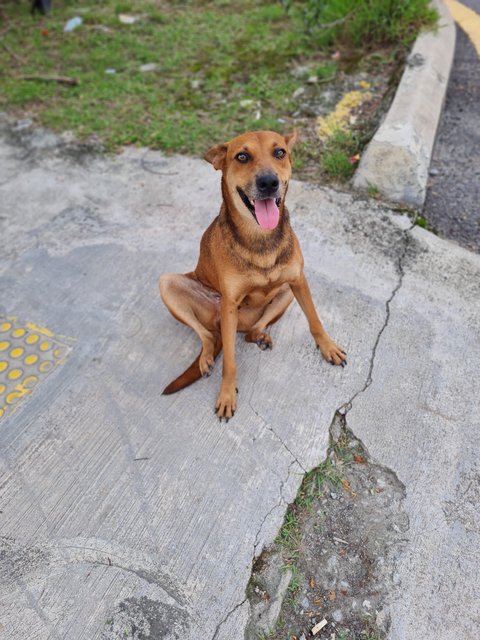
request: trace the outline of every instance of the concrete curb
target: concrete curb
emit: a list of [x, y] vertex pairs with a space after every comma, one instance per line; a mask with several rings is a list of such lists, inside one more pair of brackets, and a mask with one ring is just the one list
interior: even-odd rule
[[456, 35], [454, 22], [447, 8], [441, 0], [434, 0], [433, 4], [440, 14], [438, 30], [420, 34], [414, 45], [391, 107], [382, 123], [363, 154], [358, 168], [353, 179], [353, 187], [363, 190], [373, 185], [382, 196], [391, 201], [404, 203], [421, 209], [425, 199], [428, 171], [438, 125], [441, 115], [454, 55]]

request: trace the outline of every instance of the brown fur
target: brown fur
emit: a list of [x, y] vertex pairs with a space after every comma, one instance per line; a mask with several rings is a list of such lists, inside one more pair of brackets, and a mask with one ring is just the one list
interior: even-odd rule
[[[303, 270], [303, 258], [298, 241], [291, 227], [285, 199], [291, 174], [291, 152], [296, 140], [296, 133], [284, 137], [274, 132], [260, 131], [243, 134], [225, 144], [215, 145], [204, 157], [217, 169], [222, 171], [222, 205], [219, 214], [207, 229], [201, 239], [199, 260], [194, 272], [187, 274], [167, 274], [160, 278], [161, 297], [175, 318], [191, 327], [199, 336], [202, 342], [202, 351], [196, 360], [182, 375], [167, 386], [163, 393], [172, 393], [192, 383], [202, 375], [208, 376], [223, 343], [224, 355], [222, 384], [216, 404], [216, 414], [227, 419], [233, 416], [237, 405], [235, 353], [235, 336], [237, 331], [245, 332], [247, 341], [257, 343], [262, 349], [271, 347], [272, 341], [265, 328], [279, 319], [295, 296], [307, 318], [311, 332], [324, 357], [333, 364], [346, 365], [346, 353], [330, 339], [318, 318]], [[258, 195], [256, 185], [257, 176], [267, 171], [279, 178], [280, 217], [277, 226], [271, 230], [261, 228], [239, 194], [239, 187], [252, 202]], [[238, 153], [248, 153], [248, 162], [239, 162]], [[284, 158], [275, 157], [278, 149], [286, 150]]]

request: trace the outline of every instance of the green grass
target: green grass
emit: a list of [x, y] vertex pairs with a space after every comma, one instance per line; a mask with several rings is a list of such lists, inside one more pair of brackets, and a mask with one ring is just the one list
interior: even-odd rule
[[[350, 17], [326, 37], [305, 20], [305, 11], [314, 1], [297, 2], [285, 12], [285, 3], [278, 1], [246, 0], [185, 0], [181, 1], [139, 0], [135, 3], [89, 0], [53, 2], [53, 11], [49, 17], [31, 16], [26, 2], [9, 2], [0, 4], [0, 110], [33, 118], [35, 122], [59, 131], [71, 130], [81, 140], [95, 133], [109, 151], [125, 144], [137, 144], [200, 156], [212, 145], [246, 130], [263, 128], [289, 131], [293, 125], [297, 104], [291, 95], [307, 80], [291, 74], [293, 66], [308, 67], [307, 76], [315, 74], [321, 83], [337, 76], [340, 63], [331, 59], [333, 48], [341, 45], [360, 47], [358, 57], [374, 48], [375, 38], [370, 38], [372, 28], [360, 7], [374, 5], [377, 0], [361, 3], [351, 0], [327, 0], [318, 3], [321, 21], [334, 19], [354, 4], [355, 21]], [[424, 0], [404, 0], [394, 3], [384, 0], [384, 5], [413, 5], [411, 10], [394, 11], [394, 20], [385, 22], [392, 33], [413, 34], [432, 16], [423, 12]], [[338, 140], [325, 154], [322, 166], [335, 177], [349, 177], [354, 167], [348, 164], [350, 141]], [[316, 140], [298, 144], [296, 167], [319, 165]], [[70, 87], [52, 81], [28, 80], [24, 76], [49, 76], [66, 76], [78, 79], [78, 86]], [[76, 15], [82, 16], [83, 24], [71, 33], [63, 33], [64, 22]], [[133, 25], [121, 24], [119, 13], [139, 14], [142, 18]], [[146, 63], [156, 63], [156, 70], [142, 73], [139, 68]], [[383, 53], [376, 52], [378, 65], [385, 64]], [[106, 69], [115, 69], [115, 74], [106, 74]], [[399, 46], [396, 41], [389, 54]]]
[[366, 0], [362, 2], [358, 0], [282, 0], [286, 10], [303, 22], [306, 28], [320, 46], [340, 45], [367, 50], [372, 50], [379, 46], [400, 43], [409, 47], [421, 27], [435, 25], [437, 14], [430, 6], [429, 0]]
[[356, 167], [356, 163], [349, 160], [361, 149], [361, 144], [358, 136], [353, 131], [344, 131], [339, 129], [326, 141], [325, 149], [321, 159], [322, 164], [325, 170], [334, 178], [346, 180], [352, 176]]
[[[245, 130], [263, 128], [282, 129], [277, 119], [293, 111], [292, 93], [303, 83], [289, 73], [294, 59], [312, 59], [322, 68], [318, 50], [313, 48], [311, 39], [303, 36], [294, 20], [286, 15], [279, 3], [241, 0], [235, 3], [223, 2], [159, 3], [138, 0], [129, 12], [144, 15], [143, 19], [132, 25], [121, 24], [117, 15], [128, 10], [129, 5], [87, 0], [79, 7], [78, 3], [55, 3], [50, 18], [31, 18], [24, 3], [9, 3], [3, 8], [6, 48], [0, 48], [0, 109], [29, 111], [41, 123], [56, 130], [72, 130], [79, 138], [97, 133], [109, 148], [128, 143], [140, 143], [167, 150], [201, 155], [212, 143], [227, 139]], [[78, 87], [69, 87], [53, 82], [25, 80], [24, 75], [63, 75], [79, 79]], [[71, 33], [62, 32], [66, 20], [78, 13], [85, 23]], [[157, 70], [143, 73], [138, 68], [145, 63], [157, 63]], [[328, 63], [323, 74], [333, 72], [335, 66]], [[115, 75], [106, 74], [105, 69], [115, 69]]]

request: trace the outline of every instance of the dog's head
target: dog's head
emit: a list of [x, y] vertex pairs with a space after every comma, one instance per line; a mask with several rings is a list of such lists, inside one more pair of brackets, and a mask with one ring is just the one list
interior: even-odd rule
[[213, 164], [214, 168], [222, 171], [224, 196], [239, 214], [253, 224], [266, 231], [276, 228], [283, 210], [283, 204], [292, 170], [291, 153], [297, 138], [297, 132], [284, 136], [271, 131], [256, 131], [243, 134], [224, 144], [219, 144], [211, 148], [205, 155], [205, 159]]

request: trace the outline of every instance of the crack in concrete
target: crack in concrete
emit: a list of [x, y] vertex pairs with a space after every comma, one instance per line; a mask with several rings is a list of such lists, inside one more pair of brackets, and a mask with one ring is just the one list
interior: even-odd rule
[[340, 406], [337, 412], [345, 417], [352, 408], [354, 400], [361, 394], [364, 393], [373, 382], [373, 372], [377, 350], [382, 336], [389, 323], [391, 315], [391, 305], [398, 292], [402, 286], [405, 273], [403, 263], [409, 247], [410, 239], [409, 234], [416, 224], [414, 220], [408, 229], [403, 230], [403, 247], [397, 258], [397, 262], [398, 280], [389, 297], [385, 303], [385, 307], [386, 313], [384, 321], [378, 333], [372, 349], [367, 377], [365, 383], [362, 388], [357, 391], [347, 402]]
[[277, 504], [274, 505], [264, 517], [258, 529], [255, 537], [252, 564], [253, 565], [258, 556], [257, 549], [259, 542], [259, 537], [265, 523], [272, 513], [277, 509], [281, 507], [282, 503], [288, 506], [288, 505], [283, 494], [283, 490], [289, 479], [293, 465], [298, 464], [296, 460], [292, 460], [288, 468], [287, 473], [287, 477], [281, 481], [280, 488], [280, 498]]
[[234, 606], [218, 624], [212, 637], [212, 640], [216, 640], [217, 637], [220, 630], [222, 626], [226, 623], [230, 616], [234, 614], [236, 610], [240, 608], [248, 600], [247, 596], [246, 595], [242, 602], [241, 602]]
[[259, 375], [260, 362], [257, 367], [255, 378], [252, 385], [252, 391], [249, 396], [248, 401], [250, 407], [253, 412], [262, 422], [264, 427], [270, 431], [273, 435], [281, 444], [290, 455], [293, 459], [293, 461], [297, 463], [304, 473], [307, 473], [307, 471], [294, 453], [277, 433], [272, 426], [268, 424], [267, 420], [254, 408], [252, 402], [252, 398]]
[[[402, 285], [405, 273], [404, 268], [404, 261], [407, 254], [410, 242], [410, 232], [415, 225], [415, 221], [402, 232], [403, 238], [402, 247], [397, 258], [397, 264], [398, 280], [385, 304], [385, 318], [374, 342], [370, 359], [368, 373], [364, 385], [346, 402], [336, 410], [329, 428], [330, 442], [334, 439], [333, 431], [338, 419], [343, 428], [347, 429], [347, 414], [352, 408], [354, 400], [373, 383], [373, 373], [377, 351], [381, 338], [389, 323], [391, 315], [391, 305]], [[289, 466], [287, 476], [280, 486], [280, 500], [271, 508], [262, 521], [255, 537], [252, 567], [257, 557], [257, 549], [262, 528], [270, 515], [284, 503], [287, 507], [283, 494], [283, 489], [289, 478], [292, 467], [296, 462], [306, 475], [307, 471], [287, 445], [261, 415], [255, 409], [252, 404], [252, 392], [249, 399], [249, 404], [252, 410], [265, 426], [279, 441], [294, 459]], [[389, 472], [404, 493], [405, 487], [393, 470], [385, 466], [377, 464], [377, 466]], [[218, 627], [215, 635], [212, 640], [215, 640], [219, 628], [235, 610], [244, 604], [248, 597], [247, 597], [229, 613]], [[367, 454], [368, 450], [360, 440], [355, 436]], [[256, 378], [258, 378], [259, 370], [258, 366]]]

